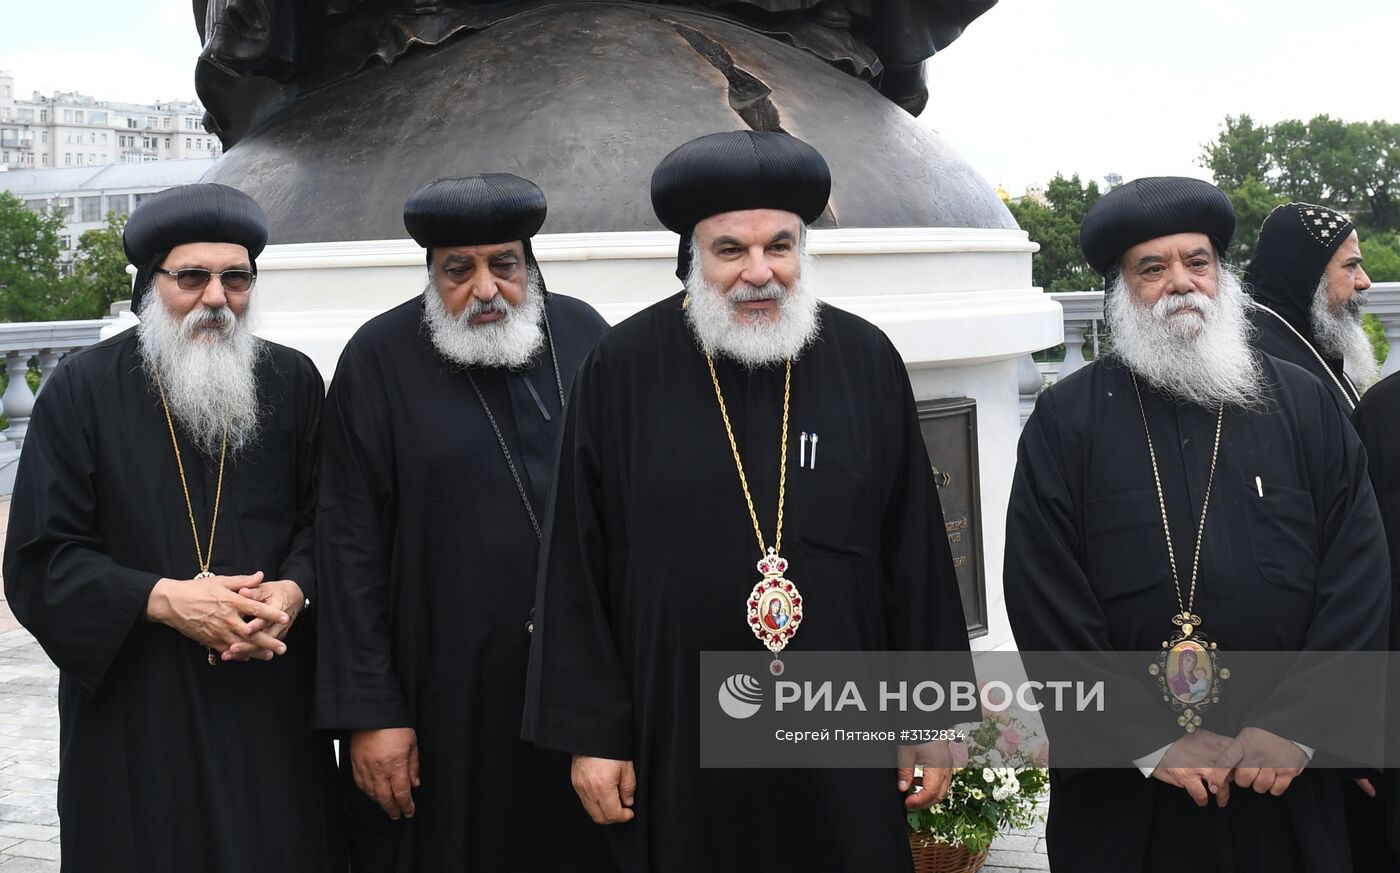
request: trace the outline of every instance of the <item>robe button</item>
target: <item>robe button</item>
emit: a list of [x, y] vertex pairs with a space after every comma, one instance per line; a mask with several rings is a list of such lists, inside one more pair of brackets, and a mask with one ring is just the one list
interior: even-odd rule
[[536, 610], [532, 607], [529, 613], [529, 620], [526, 622], [525, 627], [527, 634], [533, 634], [534, 628], [534, 623], [533, 618]]

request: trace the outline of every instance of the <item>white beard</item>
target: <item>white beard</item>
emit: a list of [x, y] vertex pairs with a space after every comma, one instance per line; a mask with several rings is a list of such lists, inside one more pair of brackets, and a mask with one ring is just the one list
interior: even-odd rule
[[[511, 307], [499, 294], [488, 304], [474, 297], [461, 314], [455, 316], [447, 310], [433, 281], [429, 281], [423, 293], [425, 303], [424, 320], [432, 342], [440, 354], [453, 363], [464, 366], [521, 368], [531, 362], [543, 344], [544, 336], [542, 325], [544, 313], [543, 286], [538, 272], [532, 266], [529, 270], [525, 297], [517, 307]], [[474, 325], [469, 322], [472, 317], [494, 311], [502, 312], [505, 317], [497, 321]]]
[[[241, 319], [226, 308], [213, 309], [200, 305], [180, 320], [167, 310], [156, 289], [148, 286], [138, 313], [138, 348], [146, 375], [154, 382], [157, 375], [171, 414], [201, 453], [212, 458], [220, 453], [226, 431], [229, 450], [234, 454], [255, 443], [261, 420], [255, 366], [267, 352], [266, 343], [253, 334], [249, 321], [252, 311], [252, 296]], [[216, 324], [217, 330], [203, 329]]]
[[1364, 292], [1358, 292], [1339, 309], [1333, 309], [1327, 291], [1327, 278], [1324, 274], [1315, 292], [1311, 309], [1311, 324], [1318, 349], [1324, 356], [1343, 359], [1345, 372], [1362, 392], [1379, 380], [1380, 368], [1375, 359], [1373, 349], [1361, 321], [1362, 309], [1367, 299]]
[[[1260, 363], [1250, 347], [1250, 330], [1247, 315], [1248, 301], [1238, 276], [1223, 264], [1220, 268], [1215, 299], [1197, 292], [1163, 295], [1153, 307], [1142, 305], [1133, 297], [1120, 273], [1115, 279], [1105, 300], [1105, 318], [1112, 332], [1113, 354], [1145, 381], [1179, 399], [1206, 407], [1222, 403], [1248, 409], [1264, 406], [1264, 383]], [[1197, 308], [1201, 314], [1171, 315], [1187, 306]]]
[[[727, 357], [752, 370], [797, 357], [817, 336], [820, 326], [817, 316], [819, 301], [810, 284], [811, 260], [803, 249], [799, 272], [791, 287], [785, 288], [774, 279], [761, 288], [745, 284], [728, 294], [717, 284], [707, 283], [703, 278], [700, 253], [692, 242], [690, 271], [685, 284], [690, 300], [684, 314], [702, 350], [711, 355]], [[748, 318], [734, 304], [761, 299], [779, 300], [779, 313], [773, 318]]]

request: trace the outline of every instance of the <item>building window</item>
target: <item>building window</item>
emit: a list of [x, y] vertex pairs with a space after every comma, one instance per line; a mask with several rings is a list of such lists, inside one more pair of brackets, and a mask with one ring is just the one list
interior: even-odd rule
[[72, 247], [72, 236], [64, 234], [66, 235], [60, 235], [59, 239], [60, 245], [63, 250], [70, 250]]
[[89, 132], [89, 144], [97, 144], [97, 136], [96, 132]]
[[97, 222], [102, 220], [101, 201], [101, 196], [85, 196], [78, 198], [79, 221], [86, 222]]
[[44, 145], [48, 143], [48, 130], [42, 130], [41, 133], [41, 141]]
[[46, 153], [42, 155], [42, 166], [48, 166], [50, 162], [50, 156]]
[[137, 119], [133, 117], [128, 117], [126, 120], [126, 125], [128, 129], [137, 129], [139, 126]]
[[71, 123], [74, 121], [74, 114], [73, 110], [69, 109], [65, 109], [63, 112], [63, 121]]
[[129, 214], [129, 196], [125, 194], [109, 194], [107, 197], [107, 210], [122, 216]]
[[72, 153], [65, 153], [64, 157], [65, 159], [65, 166], [72, 166]]
[[40, 122], [43, 123], [48, 121], [48, 110], [40, 110]]

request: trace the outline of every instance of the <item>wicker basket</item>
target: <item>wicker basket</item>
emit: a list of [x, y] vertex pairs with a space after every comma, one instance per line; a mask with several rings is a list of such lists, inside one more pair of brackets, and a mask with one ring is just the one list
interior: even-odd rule
[[964, 847], [951, 845], [933, 840], [926, 834], [909, 834], [914, 873], [975, 873], [981, 868], [987, 857], [987, 852], [973, 853]]

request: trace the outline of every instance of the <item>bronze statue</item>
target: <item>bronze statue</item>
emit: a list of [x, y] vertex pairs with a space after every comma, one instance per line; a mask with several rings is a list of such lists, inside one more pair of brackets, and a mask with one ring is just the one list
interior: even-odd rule
[[194, 14], [204, 46], [194, 77], [209, 129], [219, 135], [228, 151], [206, 177], [250, 192], [268, 211], [274, 242], [399, 238], [398, 210], [407, 195], [438, 176], [496, 171], [524, 174], [548, 190], [551, 207], [545, 232], [625, 231], [657, 228], [645, 196], [649, 169], [677, 144], [700, 134], [739, 127], [793, 132], [817, 146], [834, 166], [831, 223], [847, 226], [1015, 226], [988, 186], [926, 126], [913, 121], [928, 100], [922, 66], [996, 0], [696, 0], [668, 4], [639, 0], [194, 0]]
[[[517, 0], [510, 2], [395, 0], [194, 0], [194, 11], [203, 46], [197, 73], [198, 92], [210, 110], [211, 126], [229, 148], [242, 136], [248, 120], [257, 116], [256, 107], [241, 105], [245, 100], [262, 101], [270, 86], [239, 81], [249, 77], [265, 78], [280, 85], [313, 88], [349, 77], [369, 63], [393, 64], [415, 45], [436, 46], [460, 33], [480, 30], [537, 6], [563, 5], [571, 0]], [[735, 20], [754, 30], [796, 46], [877, 87], [882, 94], [917, 116], [929, 99], [922, 68], [927, 59], [956, 39], [970, 22], [995, 4], [996, 0], [694, 0], [690, 3], [654, 4], [660, 16], [671, 8], [688, 6]]]

